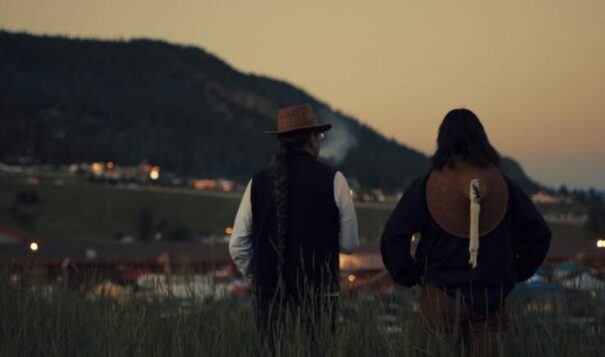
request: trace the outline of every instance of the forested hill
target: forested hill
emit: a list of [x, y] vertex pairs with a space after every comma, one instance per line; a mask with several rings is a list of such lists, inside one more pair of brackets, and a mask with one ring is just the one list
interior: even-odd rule
[[[335, 127], [328, 135], [323, 151], [325, 158], [362, 186], [396, 190], [405, 187], [411, 180], [427, 170], [429, 162], [425, 155], [385, 137], [351, 117], [333, 110], [326, 104], [291, 84], [265, 77], [242, 73], [202, 49], [149, 40], [109, 41], [70, 39], [0, 31], [0, 162], [63, 163], [101, 161], [115, 161], [122, 164], [134, 164], [146, 160], [178, 174], [206, 177], [223, 177], [245, 180], [255, 170], [268, 162], [275, 147], [274, 139], [263, 134], [265, 130], [274, 128], [277, 108], [295, 104], [311, 103], [322, 121], [331, 122]], [[507, 160], [504, 165], [508, 174], [529, 190], [535, 190], [538, 186], [526, 177], [518, 164]]]

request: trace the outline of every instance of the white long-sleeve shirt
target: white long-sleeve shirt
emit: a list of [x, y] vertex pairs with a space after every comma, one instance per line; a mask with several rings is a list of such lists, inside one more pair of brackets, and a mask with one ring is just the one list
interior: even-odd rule
[[[235, 220], [231, 237], [229, 243], [229, 248], [230, 254], [236, 266], [242, 273], [245, 277], [251, 277], [251, 269], [250, 264], [252, 256], [252, 214], [251, 191], [252, 180], [250, 180], [243, 195]], [[341, 253], [350, 254], [359, 247], [357, 218], [349, 186], [343, 174], [337, 171], [334, 177], [334, 200], [339, 211], [340, 223], [339, 244]]]

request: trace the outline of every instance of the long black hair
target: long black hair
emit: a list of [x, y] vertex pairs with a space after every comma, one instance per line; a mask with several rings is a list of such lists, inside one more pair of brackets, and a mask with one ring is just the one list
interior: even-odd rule
[[481, 123], [478, 118], [472, 111], [463, 108], [451, 110], [445, 117], [440, 125], [437, 140], [437, 147], [436, 151], [432, 157], [433, 168], [439, 170], [446, 166], [452, 169], [455, 165], [456, 161], [462, 161], [470, 163], [480, 167], [499, 166], [500, 160], [500, 155], [490, 143], [486, 133]]
[[287, 166], [289, 157], [292, 153], [302, 151], [310, 138], [311, 132], [306, 130], [286, 134], [278, 135], [278, 148], [270, 169], [274, 185], [274, 195], [276, 211], [277, 233], [278, 268], [278, 276], [282, 277], [284, 262], [286, 237], [287, 233], [288, 189], [288, 175]]

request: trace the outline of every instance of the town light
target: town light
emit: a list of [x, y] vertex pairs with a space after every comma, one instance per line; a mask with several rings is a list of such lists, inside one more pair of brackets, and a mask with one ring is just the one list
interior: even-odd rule
[[605, 248], [605, 239], [601, 239], [597, 241], [597, 247], [600, 248]]
[[38, 244], [36, 242], [32, 242], [29, 246], [30, 250], [34, 252], [36, 252], [39, 248]]
[[355, 282], [356, 278], [357, 277], [353, 274], [349, 274], [347, 278], [350, 283], [351, 283]]
[[101, 163], [97, 162], [94, 162], [91, 167], [94, 174], [99, 174], [101, 173], [103, 168], [102, 167]]
[[156, 166], [152, 168], [149, 174], [149, 176], [152, 180], [156, 180], [159, 179], [160, 173], [160, 168]]
[[231, 227], [226, 227], [225, 232], [227, 235], [231, 235], [233, 232], [233, 228]]

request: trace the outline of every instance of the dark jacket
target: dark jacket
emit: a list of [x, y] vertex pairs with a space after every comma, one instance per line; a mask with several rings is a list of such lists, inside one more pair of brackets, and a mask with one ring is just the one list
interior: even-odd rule
[[[454, 236], [443, 230], [431, 216], [427, 207], [426, 192], [427, 175], [414, 182], [404, 195], [389, 218], [381, 240], [381, 251], [384, 263], [396, 283], [409, 287], [424, 281], [430, 282], [445, 290], [448, 295], [454, 296], [458, 290], [465, 302], [480, 308], [486, 308], [490, 311], [497, 311], [515, 284], [530, 278], [544, 260], [550, 244], [551, 232], [542, 216], [521, 188], [506, 177], [509, 194], [508, 209], [503, 221], [491, 232], [480, 238], [479, 258], [477, 267], [473, 270], [469, 264], [468, 239]], [[410, 243], [412, 235], [417, 232], [421, 233], [421, 238], [416, 250], [415, 259], [410, 255]]]
[[[339, 272], [339, 212], [334, 199], [334, 178], [336, 170], [318, 161], [306, 152], [292, 153], [288, 159], [287, 230], [284, 261], [285, 265], [283, 275], [284, 287], [288, 293], [299, 293], [309, 289], [337, 291]], [[253, 175], [251, 196], [253, 224], [252, 234], [253, 254], [252, 262], [253, 285], [256, 290], [263, 292], [274, 292], [279, 286], [276, 211], [273, 191], [274, 185], [270, 169], [266, 169]]]

